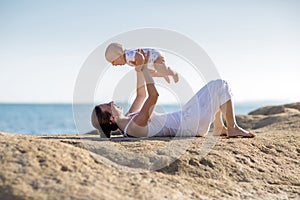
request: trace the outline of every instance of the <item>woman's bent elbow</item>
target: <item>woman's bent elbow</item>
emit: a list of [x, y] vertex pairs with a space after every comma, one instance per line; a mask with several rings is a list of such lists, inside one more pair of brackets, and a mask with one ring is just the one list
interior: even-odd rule
[[159, 93], [157, 92], [153, 93], [148, 95], [150, 96], [154, 96], [152, 97], [158, 98], [159, 97]]
[[160, 93], [155, 92], [157, 93], [149, 94], [148, 98], [149, 98], [154, 101], [156, 102], [158, 100], [159, 94]]

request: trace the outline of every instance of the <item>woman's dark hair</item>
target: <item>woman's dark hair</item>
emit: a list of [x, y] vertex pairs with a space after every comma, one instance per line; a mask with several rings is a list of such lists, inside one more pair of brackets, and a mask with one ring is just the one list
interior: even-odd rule
[[119, 128], [116, 123], [114, 123], [110, 121], [111, 113], [110, 113], [106, 111], [102, 111], [100, 107], [96, 105], [92, 113], [92, 125], [98, 130], [103, 132], [107, 138], [110, 138], [111, 131], [114, 131], [118, 129]]

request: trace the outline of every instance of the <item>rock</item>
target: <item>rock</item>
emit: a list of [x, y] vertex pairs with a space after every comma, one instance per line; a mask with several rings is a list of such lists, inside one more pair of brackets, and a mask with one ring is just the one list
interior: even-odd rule
[[268, 106], [260, 108], [249, 113], [249, 115], [271, 115], [283, 113], [292, 111], [294, 108], [296, 111], [300, 111], [300, 102], [296, 102], [298, 103], [293, 103], [289, 104], [274, 106]]
[[288, 108], [292, 108], [297, 110], [300, 111], [300, 102], [296, 102], [298, 103], [293, 103], [284, 105], [284, 107]]
[[249, 115], [271, 115], [280, 113], [284, 113], [285, 111], [285, 107], [283, 106], [265, 106], [267, 107], [260, 108], [249, 113]]

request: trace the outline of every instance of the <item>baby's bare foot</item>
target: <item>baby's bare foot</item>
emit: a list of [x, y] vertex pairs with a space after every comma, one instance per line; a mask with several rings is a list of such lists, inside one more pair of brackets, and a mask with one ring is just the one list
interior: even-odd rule
[[168, 76], [164, 76], [164, 78], [170, 85], [170, 80]]
[[177, 72], [173, 71], [170, 67], [167, 68], [168, 72], [168, 75], [171, 75], [175, 83], [177, 83], [179, 81], [179, 77]]
[[175, 73], [172, 77], [175, 83], [176, 83], [180, 80], [179, 79], [178, 73]]

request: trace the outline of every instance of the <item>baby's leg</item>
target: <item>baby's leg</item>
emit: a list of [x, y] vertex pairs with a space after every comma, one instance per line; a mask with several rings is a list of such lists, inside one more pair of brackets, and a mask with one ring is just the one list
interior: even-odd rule
[[169, 77], [155, 70], [150, 70], [152, 69], [149, 70], [152, 77], [163, 77], [169, 84], [170, 82], [170, 81]]
[[169, 67], [167, 67], [168, 73], [168, 74], [172, 76], [175, 83], [177, 83], [179, 80], [178, 73], [174, 71]]
[[[164, 59], [161, 55], [160, 57], [157, 58], [154, 63], [154, 67], [157, 72], [158, 73], [165, 76], [163, 77], [167, 80], [168, 78], [168, 76], [172, 76], [175, 83], [177, 83], [179, 79], [178, 74], [178, 73], [174, 71], [169, 67], [166, 66]], [[166, 82], [170, 83], [169, 82], [169, 81]]]

